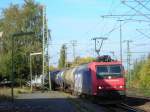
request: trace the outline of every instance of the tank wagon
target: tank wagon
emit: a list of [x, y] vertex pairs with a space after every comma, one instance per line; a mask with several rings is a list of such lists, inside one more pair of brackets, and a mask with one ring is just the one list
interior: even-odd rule
[[[50, 71], [49, 75], [50, 73], [51, 82], [51, 86], [54, 91], [56, 87], [56, 75], [61, 71], [59, 70], [53, 70], [55, 71]], [[45, 83], [46, 81], [48, 85], [48, 75], [45, 80]]]
[[78, 95], [82, 95], [83, 94], [93, 96], [97, 96], [110, 97], [114, 96], [122, 98], [126, 97], [125, 96], [125, 86], [124, 69], [121, 62], [112, 60], [109, 56], [102, 56], [104, 57], [99, 57], [98, 60], [95, 61], [87, 64], [80, 65], [80, 66], [64, 70], [57, 73], [55, 77], [55, 83], [60, 87], [64, 89], [70, 90], [72, 92]]

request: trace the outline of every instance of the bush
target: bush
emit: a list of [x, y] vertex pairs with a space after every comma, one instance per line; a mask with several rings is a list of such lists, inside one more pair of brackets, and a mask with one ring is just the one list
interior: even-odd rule
[[134, 68], [132, 72], [133, 76], [132, 81], [132, 86], [137, 88], [146, 89], [150, 89], [150, 59], [149, 58], [144, 61], [145, 60], [143, 60], [139, 62], [134, 65]]

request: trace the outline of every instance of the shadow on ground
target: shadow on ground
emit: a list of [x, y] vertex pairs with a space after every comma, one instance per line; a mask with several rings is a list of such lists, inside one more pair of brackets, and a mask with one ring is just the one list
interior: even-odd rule
[[0, 106], [0, 112], [74, 112], [76, 111], [73, 105], [71, 105], [68, 101], [67, 102], [65, 98], [48, 98], [50, 99], [44, 98], [41, 98], [37, 99], [17, 99], [13, 102], [15, 103], [10, 103], [10, 102], [6, 104], [5, 102], [4, 104]]

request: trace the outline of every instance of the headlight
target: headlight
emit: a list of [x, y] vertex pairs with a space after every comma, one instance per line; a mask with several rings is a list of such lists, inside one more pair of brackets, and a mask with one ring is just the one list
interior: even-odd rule
[[118, 86], [121, 88], [123, 88], [123, 86]]
[[100, 87], [99, 85], [98, 89], [102, 89], [101, 85]]

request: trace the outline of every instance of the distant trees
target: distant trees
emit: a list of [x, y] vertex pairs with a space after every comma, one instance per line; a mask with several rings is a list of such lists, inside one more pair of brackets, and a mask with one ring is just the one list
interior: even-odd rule
[[57, 68], [51, 65], [49, 67], [49, 71], [53, 71], [58, 69]]
[[67, 68], [77, 66], [83, 64], [85, 64], [91, 62], [95, 60], [95, 58], [91, 57], [79, 57], [79, 56], [75, 58], [76, 59], [71, 62], [67, 61], [66, 46], [67, 45], [63, 44], [60, 51], [60, 55], [58, 67], [60, 69], [67, 67]]
[[[0, 20], [0, 32], [3, 32], [3, 36], [0, 39], [0, 78], [5, 77], [9, 78], [9, 77], [11, 74], [11, 52], [12, 48], [11, 45], [12, 39], [12, 35], [13, 33], [22, 32], [31, 32], [29, 31], [35, 32], [35, 35], [22, 36], [14, 37], [15, 42], [14, 57], [14, 61], [15, 71], [16, 75], [15, 78], [19, 78], [20, 76], [26, 79], [29, 77], [29, 56], [31, 52], [41, 52], [42, 50], [42, 7], [38, 4], [33, 1], [35, 0], [25, 0], [23, 5], [22, 6], [16, 5], [11, 4], [8, 8], [4, 9], [3, 10]], [[34, 56], [32, 64], [33, 64], [33, 73], [35, 70], [38, 74], [39, 73], [41, 72], [42, 58], [38, 56]]]
[[60, 56], [58, 66], [59, 70], [60, 69], [64, 68], [66, 64], [66, 59], [67, 61], [66, 57], [67, 59], [66, 54], [66, 46], [67, 45], [63, 44], [60, 51]]
[[78, 57], [80, 56], [76, 57], [71, 66], [75, 66], [88, 63], [94, 61], [95, 58], [91, 57]]

